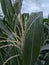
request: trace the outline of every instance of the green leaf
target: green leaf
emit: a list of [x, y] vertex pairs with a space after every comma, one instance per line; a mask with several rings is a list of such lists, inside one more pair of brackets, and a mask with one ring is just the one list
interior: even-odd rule
[[23, 49], [23, 65], [34, 65], [35, 61], [36, 61], [40, 51], [40, 48], [42, 44], [41, 40], [42, 42], [42, 21], [43, 17], [42, 16], [42, 12], [38, 12], [40, 13], [32, 13], [30, 16], [27, 26], [25, 38]]
[[12, 27], [13, 27], [13, 17], [15, 13], [14, 9], [12, 5], [11, 0], [1, 0], [1, 4], [3, 12], [5, 17], [8, 22], [8, 24], [9, 22]]
[[23, 13], [22, 16], [22, 18], [24, 30], [26, 30], [26, 29], [27, 25], [26, 27], [27, 23], [27, 22], [29, 18], [29, 13]]
[[49, 65], [49, 53], [48, 53], [45, 59], [45, 65]]
[[17, 16], [19, 14], [21, 9], [22, 3], [23, 0], [15, 0], [14, 7], [16, 14]]

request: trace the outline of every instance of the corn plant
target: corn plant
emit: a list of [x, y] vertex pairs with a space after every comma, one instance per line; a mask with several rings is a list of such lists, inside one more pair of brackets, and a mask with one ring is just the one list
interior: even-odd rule
[[1, 17], [0, 15], [0, 65], [34, 65], [38, 59], [39, 53], [40, 53], [40, 49], [42, 44], [42, 34], [43, 28], [42, 24], [43, 18], [42, 12], [32, 13], [31, 15], [27, 14], [21, 14], [21, 12], [22, 0], [15, 0], [15, 1], [12, 5], [12, 1], [10, 0], [1, 0], [2, 12], [3, 10], [4, 17]]

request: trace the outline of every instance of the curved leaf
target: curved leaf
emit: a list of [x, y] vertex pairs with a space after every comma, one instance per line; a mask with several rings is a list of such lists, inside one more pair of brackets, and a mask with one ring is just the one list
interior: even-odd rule
[[[42, 12], [38, 12], [40, 13], [35, 13], [31, 14], [31, 15], [28, 22], [26, 32], [24, 44], [23, 53], [23, 65], [34, 65], [35, 61], [36, 61], [40, 51], [40, 49], [42, 42], [41, 43], [42, 39], [42, 21], [43, 17], [42, 16]], [[36, 53], [36, 51], [37, 51], [37, 52]]]

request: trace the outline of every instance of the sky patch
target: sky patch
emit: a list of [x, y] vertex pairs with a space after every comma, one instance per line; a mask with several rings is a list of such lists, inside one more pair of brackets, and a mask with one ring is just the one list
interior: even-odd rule
[[36, 12], [43, 11], [43, 15], [46, 19], [48, 17], [49, 11], [49, 0], [23, 0], [22, 13], [29, 13]]

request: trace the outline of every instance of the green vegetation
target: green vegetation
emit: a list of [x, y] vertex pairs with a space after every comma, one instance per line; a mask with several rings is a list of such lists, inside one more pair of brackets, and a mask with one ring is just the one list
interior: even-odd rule
[[12, 4], [11, 0], [1, 0], [1, 4], [4, 15], [4, 17], [0, 16], [0, 65], [47, 65], [49, 64], [48, 60], [49, 62], [49, 25], [48, 21], [49, 23], [48, 19], [43, 19], [43, 14], [42, 12], [32, 13], [30, 16], [27, 12], [27, 14], [23, 13], [25, 14], [21, 14], [21, 12], [22, 0], [15, 0], [15, 2], [16, 3]]

